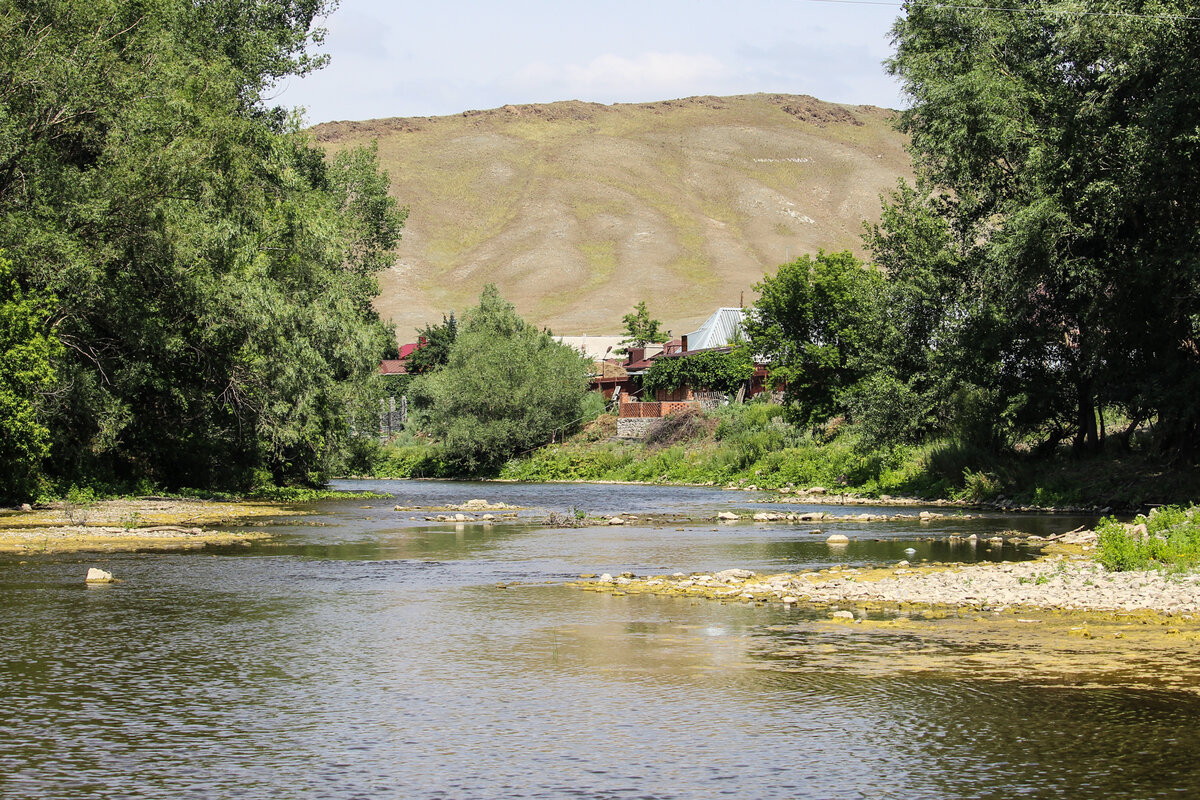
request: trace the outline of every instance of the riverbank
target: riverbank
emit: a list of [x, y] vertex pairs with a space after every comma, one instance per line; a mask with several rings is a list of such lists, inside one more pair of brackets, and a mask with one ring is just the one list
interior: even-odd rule
[[876, 613], [893, 613], [917, 607], [946, 612], [1002, 612], [1041, 611], [1092, 614], [1148, 614], [1189, 621], [1200, 615], [1200, 574], [1157, 570], [1110, 572], [1091, 557], [1095, 547], [1095, 533], [1081, 530], [1037, 542], [1048, 551], [1041, 558], [1024, 562], [940, 563], [913, 565], [904, 560], [890, 566], [836, 567], [818, 571], [759, 575], [746, 570], [730, 569], [712, 574], [641, 576], [606, 576], [575, 584], [587, 590], [621, 595], [648, 594], [760, 603], [769, 602], [836, 609], [838, 617], [854, 623]]
[[268, 534], [257, 531], [213, 530], [215, 526], [256, 525], [266, 518], [305, 514], [304, 510], [272, 502], [225, 502], [189, 499], [143, 498], [102, 500], [81, 504], [62, 501], [45, 508], [0, 512], [0, 553], [122, 552], [144, 550], [184, 550], [215, 546], [239, 545], [269, 538]]
[[[909, 445], [870, 446], [849, 423], [827, 432], [813, 431], [787, 422], [784, 407], [754, 403], [724, 407], [708, 413], [665, 418], [642, 441], [616, 438], [616, 417], [602, 415], [562, 442], [550, 444], [512, 458], [495, 473], [470, 478], [531, 482], [590, 482], [718, 487], [792, 493], [814, 488], [824, 488], [824, 498], [811, 494], [812, 502], [959, 504], [988, 506], [1004, 510], [1052, 510], [1102, 513], [1143, 511], [1156, 505], [1189, 503], [1200, 499], [1200, 472], [1194, 464], [1167, 460], [1141, 444], [1126, 449], [1114, 440], [1106, 450], [1080, 455], [1063, 448], [1049, 455], [1018, 444], [1001, 452], [971, 447], [948, 439]], [[404, 433], [370, 459], [370, 475], [377, 478], [443, 478], [468, 477], [454, 474], [436, 443]]]

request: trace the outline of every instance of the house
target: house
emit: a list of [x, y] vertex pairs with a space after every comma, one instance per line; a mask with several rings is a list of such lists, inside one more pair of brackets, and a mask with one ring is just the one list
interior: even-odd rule
[[403, 375], [408, 374], [406, 363], [407, 359], [414, 352], [425, 345], [425, 340], [422, 336], [418, 342], [405, 344], [400, 346], [397, 359], [385, 359], [380, 362], [379, 370], [381, 375]]
[[[721, 307], [696, 330], [683, 336], [677, 348], [664, 349], [661, 358], [682, 358], [706, 352], [730, 352], [735, 344], [744, 338], [745, 309], [736, 307]], [[713, 394], [697, 387], [683, 386], [670, 391], [658, 390], [654, 399], [660, 402], [698, 401], [707, 404], [714, 402]], [[769, 373], [767, 364], [756, 361], [754, 373], [747, 388], [746, 398], [766, 392]]]
[[[590, 390], [601, 392], [607, 400], [611, 400], [615, 393], [628, 398], [641, 392], [640, 376], [650, 367], [653, 359], [663, 352], [671, 343], [667, 345], [652, 344], [642, 347], [629, 347], [624, 357], [608, 357], [614, 347], [607, 347], [600, 358], [596, 360], [596, 370], [591, 379]], [[561, 337], [567, 339], [574, 337]]]

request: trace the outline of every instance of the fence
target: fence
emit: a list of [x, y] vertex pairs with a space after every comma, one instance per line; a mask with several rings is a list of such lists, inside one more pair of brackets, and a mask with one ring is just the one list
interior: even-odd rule
[[400, 432], [407, 421], [407, 396], [401, 396], [398, 406], [395, 396], [391, 396], [380, 401], [379, 434], [381, 438], [386, 438]]

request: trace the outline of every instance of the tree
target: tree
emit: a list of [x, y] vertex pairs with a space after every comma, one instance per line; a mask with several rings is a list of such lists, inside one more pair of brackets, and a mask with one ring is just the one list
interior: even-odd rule
[[1194, 2], [1129, 3], [1095, 0], [1083, 4], [1044, 0], [1024, 5], [1018, 13], [972, 0], [951, 7], [911, 3], [892, 31], [898, 49], [889, 69], [901, 78], [912, 103], [901, 118], [920, 177], [939, 191], [938, 212], [954, 233], [963, 270], [956, 287], [964, 322], [988, 353], [995, 386], [1014, 416], [1043, 426], [1049, 442], [1070, 435], [1079, 449], [1096, 445], [1101, 435], [1096, 412], [1106, 404], [1120, 404], [1135, 421], [1157, 413], [1165, 446], [1189, 450], [1200, 446], [1200, 337], [1200, 138], [1200, 80], [1191, 66], [1200, 61], [1200, 28]]
[[65, 348], [53, 362], [60, 389], [42, 411], [51, 440], [50, 470], [65, 480], [149, 481], [169, 486], [244, 485], [256, 480], [317, 481], [332, 467], [348, 437], [347, 413], [364, 406], [390, 334], [370, 306], [403, 221], [371, 147], [327, 157], [299, 129], [299, 121], [265, 99], [277, 81], [320, 65], [306, 50], [319, 36], [311, 22], [332, 6], [320, 0], [181, 0], [0, 2], [0, 237], [22, 290], [55, 299], [54, 328]]
[[49, 450], [49, 431], [40, 417], [41, 394], [53, 380], [52, 360], [62, 354], [62, 345], [47, 326], [54, 299], [23, 292], [12, 276], [10, 262], [0, 256], [0, 429], [5, 433], [0, 439], [0, 501], [8, 502], [28, 499], [35, 488], [42, 462]]
[[450, 358], [445, 368], [424, 374], [414, 382], [413, 393], [420, 398], [425, 427], [440, 440], [445, 459], [462, 472], [476, 474], [494, 470], [517, 453], [548, 443], [556, 432], [563, 432], [579, 422], [592, 364], [582, 355], [525, 323], [492, 284], [482, 291], [479, 305], [464, 314], [462, 327], [450, 350]]
[[627, 352], [628, 347], [643, 347], [651, 343], [657, 343], [666, 341], [667, 337], [659, 331], [660, 320], [651, 319], [645, 301], [639, 301], [636, 305], [634, 311], [623, 316], [622, 320], [625, 327], [626, 338], [621, 342], [622, 347], [615, 352], [622, 353]]
[[457, 337], [457, 321], [452, 311], [448, 318], [444, 316], [441, 325], [427, 325], [417, 331], [419, 347], [410, 354], [406, 361], [406, 369], [411, 374], [419, 374], [443, 367], [448, 363], [452, 346]]
[[881, 279], [877, 272], [867, 267], [850, 252], [830, 253], [820, 251], [814, 259], [806, 254], [780, 267], [775, 276], [767, 276], [753, 288], [761, 295], [743, 323], [752, 351], [771, 363], [772, 379], [786, 383], [785, 398], [794, 405], [796, 417], [809, 425], [823, 422], [838, 413], [843, 392], [855, 383], [861, 375], [860, 358], [872, 326], [871, 319]]

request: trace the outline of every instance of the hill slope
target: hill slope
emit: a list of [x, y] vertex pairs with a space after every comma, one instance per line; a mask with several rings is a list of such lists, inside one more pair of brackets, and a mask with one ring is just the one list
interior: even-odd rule
[[377, 139], [381, 162], [392, 178], [392, 193], [411, 210], [395, 266], [384, 275], [377, 310], [397, 324], [399, 338], [406, 341], [415, 327], [473, 304], [482, 285], [492, 281], [528, 320], [562, 334], [619, 332], [621, 318], [640, 298], [677, 335], [691, 329], [720, 305], [736, 305], [743, 290], [749, 303], [752, 285], [787, 259], [819, 249], [858, 249], [862, 221], [879, 217], [879, 194], [910, 173], [903, 137], [890, 127], [894, 112], [868, 106], [840, 106], [801, 96], [763, 94], [731, 97], [697, 97], [656, 103], [603, 105], [575, 101], [465, 112], [457, 116], [325, 123], [311, 131], [329, 151]]

